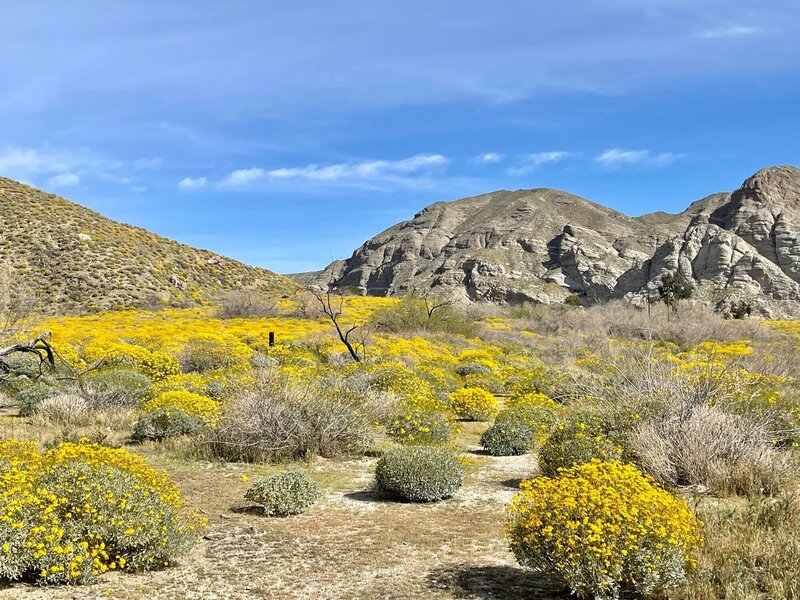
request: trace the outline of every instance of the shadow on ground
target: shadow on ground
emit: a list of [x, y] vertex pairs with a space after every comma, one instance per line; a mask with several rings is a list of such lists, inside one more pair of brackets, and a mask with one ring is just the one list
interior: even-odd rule
[[534, 600], [566, 600], [572, 597], [564, 585], [541, 574], [507, 565], [476, 566], [472, 565], [450, 565], [431, 572], [428, 577], [428, 584], [432, 589], [447, 590], [453, 592], [456, 598], [488, 600], [516, 600], [522, 598]]

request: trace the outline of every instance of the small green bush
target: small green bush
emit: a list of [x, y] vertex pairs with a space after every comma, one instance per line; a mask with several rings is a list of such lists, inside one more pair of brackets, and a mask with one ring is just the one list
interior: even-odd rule
[[396, 415], [386, 422], [386, 432], [388, 436], [404, 444], [417, 445], [433, 445], [446, 443], [453, 436], [455, 425], [451, 416], [444, 412], [428, 410], [415, 410], [405, 414]]
[[459, 365], [456, 369], [456, 373], [460, 376], [465, 377], [468, 375], [492, 375], [492, 369], [481, 363], [472, 362]]
[[297, 471], [288, 471], [283, 473], [254, 482], [245, 493], [245, 498], [259, 505], [267, 516], [287, 516], [299, 514], [316, 502], [320, 495], [320, 491], [313, 479]]
[[49, 384], [43, 381], [34, 381], [17, 389], [15, 396], [19, 406], [21, 416], [29, 417], [36, 413], [40, 404], [46, 399], [63, 393], [63, 391], [57, 387]]
[[498, 413], [495, 419], [495, 423], [517, 423], [525, 425], [533, 432], [537, 440], [541, 443], [545, 440], [554, 427], [557, 420], [557, 415], [550, 407], [543, 405], [524, 404], [512, 407], [505, 408]]
[[131, 440], [135, 442], [141, 442], [146, 440], [159, 441], [169, 438], [181, 436], [191, 436], [200, 433], [205, 427], [202, 420], [181, 410], [173, 408], [164, 408], [145, 413], [134, 424]]
[[535, 446], [535, 435], [527, 425], [513, 421], [511, 422], [497, 422], [487, 429], [483, 434], [480, 441], [482, 447], [493, 456], [512, 456], [526, 454]]
[[591, 418], [587, 414], [582, 417], [571, 418], [559, 424], [541, 447], [539, 459], [540, 470], [543, 475], [550, 476], [557, 476], [560, 468], [568, 468], [590, 462], [594, 459], [608, 462], [622, 460], [624, 453], [624, 447], [616, 441], [610, 438], [601, 421]]
[[119, 368], [93, 371], [85, 375], [81, 380], [80, 385], [81, 395], [86, 398], [92, 407], [101, 408], [122, 407], [131, 407], [138, 406], [146, 396], [152, 387], [152, 383], [145, 375], [129, 369]]
[[440, 448], [421, 446], [394, 449], [383, 455], [376, 466], [376, 482], [378, 489], [386, 494], [414, 502], [435, 502], [451, 496], [463, 483], [464, 469], [455, 455], [451, 452]]

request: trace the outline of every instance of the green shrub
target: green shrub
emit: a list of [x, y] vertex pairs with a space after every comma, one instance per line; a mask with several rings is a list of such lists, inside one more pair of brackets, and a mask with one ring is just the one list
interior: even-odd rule
[[388, 436], [404, 444], [419, 445], [433, 445], [445, 443], [453, 436], [455, 425], [451, 416], [444, 412], [429, 410], [414, 410], [404, 414], [397, 415], [386, 422], [386, 432]]
[[456, 369], [456, 373], [460, 376], [465, 377], [468, 375], [492, 375], [492, 369], [486, 365], [480, 363], [470, 362], [471, 363], [460, 364]]
[[286, 516], [300, 514], [320, 497], [320, 491], [313, 479], [299, 472], [289, 471], [254, 482], [245, 493], [245, 498], [259, 505], [267, 516]]
[[383, 455], [376, 466], [376, 482], [378, 489], [386, 494], [414, 502], [435, 502], [451, 496], [463, 484], [464, 470], [458, 459], [453, 453], [440, 448], [420, 446], [394, 449]]
[[555, 476], [560, 468], [566, 468], [590, 462], [593, 458], [605, 461], [621, 460], [628, 457], [626, 451], [627, 441], [625, 437], [612, 430], [601, 415], [584, 412], [576, 412], [570, 414], [557, 425], [540, 449], [539, 464], [541, 473], [548, 476]]
[[46, 382], [37, 380], [29, 383], [17, 389], [15, 396], [19, 406], [21, 416], [29, 417], [36, 413], [40, 404], [46, 399], [63, 393], [63, 391], [56, 386], [51, 385]]
[[399, 302], [376, 311], [370, 319], [378, 328], [398, 334], [423, 331], [455, 334], [467, 337], [474, 337], [478, 329], [478, 325], [475, 321], [460, 314], [456, 307], [449, 303], [412, 296], [406, 296]]
[[129, 369], [119, 368], [91, 371], [81, 378], [80, 385], [81, 395], [86, 398], [92, 407], [100, 408], [121, 407], [119, 406], [130, 407], [138, 406], [146, 396], [152, 387], [152, 383], [146, 376]]
[[449, 401], [452, 409], [460, 419], [478, 421], [485, 421], [498, 412], [499, 405], [496, 399], [492, 393], [484, 389], [471, 387], [460, 389], [453, 392], [449, 395]]
[[489, 375], [472, 374], [463, 378], [466, 386], [485, 390], [494, 394], [503, 394], [506, 390], [504, 381], [495, 376]]
[[159, 441], [169, 438], [181, 436], [191, 436], [200, 433], [205, 427], [202, 420], [181, 410], [173, 408], [163, 408], [150, 412], [144, 413], [134, 424], [131, 440], [135, 442], [141, 442], [146, 440]]
[[527, 425], [513, 421], [511, 422], [497, 422], [490, 427], [482, 434], [480, 442], [482, 447], [493, 456], [510, 456], [526, 454], [535, 446], [535, 435]]
[[517, 423], [526, 425], [534, 434], [538, 442], [543, 443], [554, 427], [558, 417], [549, 407], [541, 405], [535, 405], [525, 404], [512, 407], [505, 408], [498, 413], [495, 419], [495, 423]]

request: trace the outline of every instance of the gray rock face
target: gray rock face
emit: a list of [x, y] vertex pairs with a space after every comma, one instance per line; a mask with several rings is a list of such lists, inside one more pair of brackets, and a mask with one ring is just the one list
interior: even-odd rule
[[703, 288], [723, 293], [730, 289], [747, 296], [763, 296], [782, 301], [800, 302], [800, 170], [793, 167], [773, 167], [757, 172], [732, 194], [715, 194], [696, 202], [681, 214], [652, 213], [635, 219], [568, 193], [546, 189], [503, 191], [428, 206], [411, 220], [397, 224], [364, 243], [347, 261], [336, 261], [312, 280], [323, 287], [333, 280], [338, 287], [369, 295], [433, 294], [459, 300], [503, 303], [524, 301], [561, 302], [570, 294], [578, 294], [588, 304], [615, 298], [642, 300], [653, 293], [663, 273], [676, 270]]

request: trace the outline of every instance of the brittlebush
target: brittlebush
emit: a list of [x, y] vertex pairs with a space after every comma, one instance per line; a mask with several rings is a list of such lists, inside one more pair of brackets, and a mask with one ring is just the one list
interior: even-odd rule
[[205, 525], [203, 519], [185, 508], [174, 485], [165, 474], [153, 469], [141, 458], [123, 449], [114, 449], [87, 443], [63, 443], [43, 454], [34, 443], [12, 440], [0, 443], [0, 580], [31, 578], [42, 584], [82, 582], [110, 570], [146, 570], [164, 567], [187, 552]]
[[560, 472], [556, 477], [541, 477], [524, 481], [509, 510], [512, 518], [509, 528], [511, 547], [520, 563], [533, 569], [550, 573], [564, 580], [575, 594], [604, 600], [619, 598], [621, 592], [629, 591], [646, 596], [682, 586], [686, 583], [687, 573], [696, 565], [694, 556], [701, 543], [700, 523], [685, 502], [662, 489], [650, 478], [631, 465], [595, 460]]

